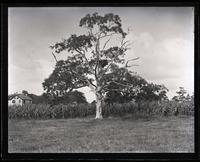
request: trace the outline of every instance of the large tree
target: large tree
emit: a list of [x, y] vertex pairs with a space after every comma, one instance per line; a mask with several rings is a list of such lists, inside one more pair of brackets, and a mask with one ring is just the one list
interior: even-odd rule
[[[127, 34], [122, 28], [121, 20], [119, 16], [111, 13], [101, 16], [96, 13], [88, 14], [80, 20], [79, 26], [86, 29], [85, 34], [81, 35], [72, 34], [68, 39], [63, 39], [62, 41], [58, 42], [51, 46], [53, 51], [53, 55], [56, 60], [56, 54], [62, 53], [66, 50], [68, 54], [71, 53], [71, 55], [67, 57], [67, 60], [62, 62], [58, 61], [56, 66], [60, 66], [57, 64], [62, 64], [61, 69], [66, 71], [69, 75], [63, 76], [63, 81], [56, 84], [52, 88], [53, 92], [60, 93], [63, 91], [55, 91], [56, 87], [61, 86], [68, 91], [82, 87], [87, 86], [93, 91], [96, 97], [96, 118], [98, 119], [102, 118], [102, 103], [104, 99], [106, 91], [112, 82], [131, 89], [132, 85], [125, 83], [119, 83], [118, 78], [114, 75], [109, 75], [112, 71], [112, 67], [121, 64], [125, 67], [122, 68], [125, 70], [129, 67], [128, 63], [134, 59], [126, 61], [125, 63], [124, 56], [128, 48], [128, 41], [125, 40]], [[58, 72], [56, 75], [60, 77]], [[123, 73], [120, 75], [124, 75], [127, 73]], [[68, 85], [66, 87], [62, 85]]]

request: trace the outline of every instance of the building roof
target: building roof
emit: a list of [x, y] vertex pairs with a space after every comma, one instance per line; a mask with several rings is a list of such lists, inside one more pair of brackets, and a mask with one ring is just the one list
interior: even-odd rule
[[30, 97], [23, 94], [12, 94], [14, 95], [9, 95], [8, 98], [10, 100], [14, 98], [16, 96], [17, 96], [23, 100], [32, 100]]
[[16, 96], [17, 95], [9, 95], [8, 98], [8, 100], [10, 100]]
[[18, 97], [24, 100], [32, 100], [30, 97], [23, 94], [19, 94]]

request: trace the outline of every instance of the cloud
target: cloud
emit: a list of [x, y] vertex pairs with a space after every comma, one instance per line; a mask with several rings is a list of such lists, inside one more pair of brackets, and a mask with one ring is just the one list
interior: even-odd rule
[[145, 32], [138, 35], [133, 35], [128, 38], [133, 38], [134, 43], [133, 47], [129, 53], [126, 57], [127, 59], [133, 57], [140, 57], [140, 59], [134, 63], [140, 65], [137, 67], [133, 67], [132, 71], [135, 71], [149, 81], [159, 84], [164, 84], [170, 91], [175, 92], [175, 88], [177, 90], [179, 86], [184, 86], [191, 94], [194, 90], [194, 49], [193, 40], [186, 40], [178, 37], [162, 39], [164, 40], [159, 41], [153, 37], [149, 32]]
[[44, 80], [44, 79], [48, 77], [53, 70], [55, 63], [41, 59], [41, 60], [27, 60], [28, 63], [30, 61], [31, 67], [29, 68], [21, 67], [10, 63], [8, 67], [9, 74], [8, 77], [9, 93], [20, 92], [23, 90], [27, 90], [30, 93], [40, 94], [43, 92], [42, 83]]

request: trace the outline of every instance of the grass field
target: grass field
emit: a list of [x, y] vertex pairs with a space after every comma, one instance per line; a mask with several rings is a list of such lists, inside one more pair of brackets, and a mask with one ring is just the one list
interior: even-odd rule
[[173, 117], [146, 119], [127, 117], [120, 118], [118, 117], [107, 118], [102, 120], [96, 120], [91, 117], [84, 118], [64, 119], [40, 120], [9, 120], [8, 124], [9, 152], [11, 153], [16, 152], [31, 153], [36, 152], [45, 153], [90, 152], [194, 152], [194, 117], [178, 116], [180, 117]]

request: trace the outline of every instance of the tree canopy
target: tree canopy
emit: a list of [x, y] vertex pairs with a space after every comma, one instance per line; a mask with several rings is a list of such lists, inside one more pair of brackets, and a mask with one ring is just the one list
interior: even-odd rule
[[[127, 51], [126, 44], [128, 42], [124, 42], [125, 37], [127, 34], [123, 31], [120, 17], [111, 13], [107, 14], [103, 16], [98, 15], [98, 13], [91, 14], [93, 15], [88, 14], [80, 20], [79, 26], [86, 28], [88, 32], [85, 34], [78, 36], [76, 34], [72, 34], [68, 39], [64, 39], [60, 42], [55, 43], [51, 48], [54, 52], [58, 54], [66, 50], [72, 54], [72, 56], [68, 56], [66, 61], [60, 60], [57, 64], [54, 76], [58, 77], [57, 70], [61, 69], [57, 66], [65, 67], [67, 77], [62, 78], [64, 82], [67, 78], [68, 83], [73, 83], [72, 85], [68, 85], [68, 87], [79, 88], [81, 83], [81, 86], [86, 86], [90, 85], [94, 88], [97, 88], [94, 82], [96, 81], [98, 85], [100, 80], [104, 80], [104, 74], [109, 72], [110, 66], [115, 63], [123, 63], [124, 61], [123, 57], [125, 54], [126, 49]], [[113, 35], [121, 35], [121, 39], [120, 46], [113, 46], [106, 48]], [[72, 77], [70, 77], [69, 72]], [[68, 82], [69, 80], [72, 82]]]
[[[166, 94], [168, 90], [164, 85], [159, 85], [151, 83], [148, 83], [145, 79], [138, 75], [134, 74], [133, 74], [125, 69], [116, 69], [116, 74], [114, 71], [113, 73], [118, 81], [119, 82], [111, 82], [108, 88], [106, 95], [106, 102], [111, 103], [113, 102], [124, 103], [132, 101], [133, 99], [137, 102], [140, 101], [149, 100], [147, 101], [160, 100], [168, 100], [168, 98]], [[127, 85], [128, 84], [132, 85], [133, 88], [128, 87], [128, 88], [123, 84]], [[120, 71], [121, 71], [123, 75], [117, 75], [120, 74]]]
[[177, 96], [176, 94], [172, 99], [173, 100], [179, 102], [189, 101], [193, 99], [194, 97], [194, 95], [190, 96], [187, 92], [184, 87], [179, 87], [179, 89], [180, 90], [176, 91]]
[[[44, 81], [43, 85], [45, 92], [51, 94], [54, 96], [63, 96], [63, 95], [81, 87], [88, 86], [95, 95], [96, 97], [96, 118], [102, 118], [102, 103], [104, 100], [107, 93], [118, 86], [118, 91], [122, 93], [137, 92], [138, 90], [137, 79], [131, 77], [128, 68], [131, 67], [130, 62], [139, 59], [135, 58], [129, 60], [125, 60], [124, 57], [130, 45], [128, 40], [125, 39], [128, 33], [123, 30], [121, 18], [119, 16], [112, 13], [109, 13], [102, 16], [95, 12], [92, 14], [88, 14], [81, 19], [79, 23], [79, 27], [84, 28], [86, 32], [81, 35], [73, 34], [67, 39], [63, 39], [59, 42], [57, 42], [51, 46], [50, 46], [53, 52], [52, 53], [57, 63], [55, 68], [52, 74]], [[66, 60], [57, 61], [56, 55], [61, 53], [65, 53], [68, 55]]]

